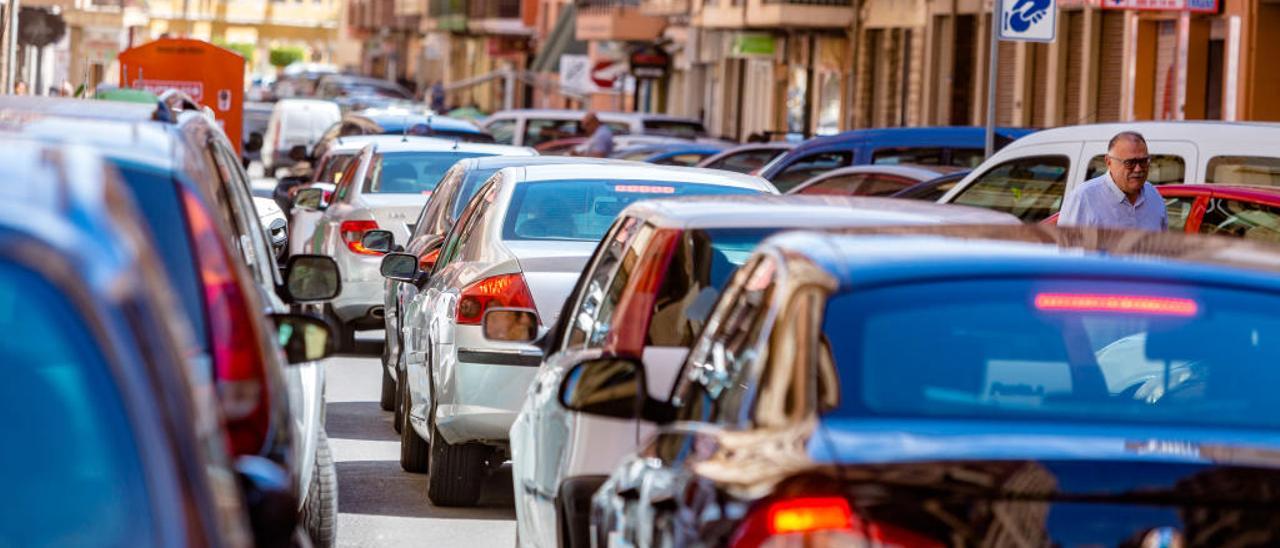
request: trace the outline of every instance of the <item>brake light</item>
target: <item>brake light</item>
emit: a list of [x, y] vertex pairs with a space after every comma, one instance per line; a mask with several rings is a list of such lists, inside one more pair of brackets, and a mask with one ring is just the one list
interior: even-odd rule
[[438, 259], [440, 252], [440, 247], [419, 258], [419, 270], [423, 272], [428, 272], [432, 270]]
[[228, 445], [234, 455], [258, 454], [266, 439], [270, 428], [265, 362], [257, 332], [258, 322], [235, 272], [227, 249], [203, 203], [190, 191], [183, 189], [183, 204], [187, 215], [203, 288], [212, 358], [220, 405], [227, 423]]
[[349, 221], [343, 221], [340, 226], [340, 233], [349, 250], [355, 253], [366, 255], [380, 255], [381, 253], [364, 247], [361, 241], [365, 232], [378, 229], [379, 228], [377, 222], [373, 220], [353, 220]]
[[456, 322], [461, 325], [479, 325], [486, 310], [491, 307], [535, 308], [531, 294], [522, 275], [517, 273], [500, 275], [480, 280], [463, 288], [456, 309]]
[[1147, 296], [1088, 294], [1040, 293], [1035, 296], [1035, 308], [1044, 311], [1067, 311], [1106, 312], [1190, 317], [1195, 315], [1199, 309], [1197, 303], [1191, 299]]
[[906, 547], [940, 547], [944, 544], [898, 527], [859, 519], [854, 513], [845, 497], [828, 497], [803, 497], [775, 500], [753, 509], [744, 520], [730, 541], [731, 548], [758, 548], [768, 546], [846, 546], [868, 545], [883, 547], [901, 546]]

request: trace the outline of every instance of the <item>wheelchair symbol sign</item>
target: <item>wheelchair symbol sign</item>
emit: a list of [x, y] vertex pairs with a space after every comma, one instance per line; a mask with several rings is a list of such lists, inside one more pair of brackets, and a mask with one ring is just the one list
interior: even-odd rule
[[1056, 0], [994, 0], [1000, 2], [1001, 8], [999, 39], [1009, 41], [1027, 41], [1052, 42], [1056, 35], [1056, 19], [1057, 11]]

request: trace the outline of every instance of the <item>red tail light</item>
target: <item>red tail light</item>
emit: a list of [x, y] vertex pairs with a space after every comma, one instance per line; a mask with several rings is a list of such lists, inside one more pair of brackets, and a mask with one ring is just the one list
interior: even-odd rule
[[1192, 299], [1151, 296], [1047, 293], [1040, 293], [1035, 296], [1035, 308], [1044, 311], [1062, 311], [1107, 312], [1191, 317], [1197, 314], [1198, 304]]
[[491, 307], [536, 308], [522, 274], [504, 274], [477, 281], [463, 288], [456, 310], [456, 322], [461, 325], [479, 325], [486, 310]]
[[421, 257], [419, 261], [419, 271], [427, 272], [431, 271], [438, 260], [440, 249], [438, 248]]
[[942, 543], [900, 528], [859, 519], [853, 512], [847, 500], [842, 497], [800, 497], [775, 500], [754, 509], [746, 517], [729, 543], [732, 548], [759, 548], [767, 546], [847, 546], [867, 545], [885, 547], [942, 547]]
[[340, 233], [343, 240], [351, 251], [359, 254], [370, 255], [380, 255], [380, 252], [368, 249], [363, 246], [361, 241], [365, 232], [378, 229], [379, 228], [377, 222], [373, 220], [355, 220], [351, 221], [343, 221], [340, 226]]
[[190, 227], [192, 242], [197, 254], [207, 313], [208, 334], [221, 407], [226, 418], [230, 449], [234, 455], [258, 454], [270, 430], [269, 404], [264, 359], [258, 338], [256, 318], [237, 277], [227, 249], [203, 204], [193, 193], [183, 190], [183, 200]]

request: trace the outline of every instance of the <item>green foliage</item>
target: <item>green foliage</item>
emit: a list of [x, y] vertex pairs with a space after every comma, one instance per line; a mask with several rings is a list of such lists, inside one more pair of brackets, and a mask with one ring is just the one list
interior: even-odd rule
[[252, 64], [255, 48], [254, 44], [250, 43], [228, 43], [223, 37], [213, 38], [212, 43], [218, 46], [234, 51], [243, 57], [247, 64]]
[[269, 61], [272, 66], [283, 68], [295, 62], [302, 61], [305, 55], [304, 49], [298, 47], [282, 47], [270, 49]]

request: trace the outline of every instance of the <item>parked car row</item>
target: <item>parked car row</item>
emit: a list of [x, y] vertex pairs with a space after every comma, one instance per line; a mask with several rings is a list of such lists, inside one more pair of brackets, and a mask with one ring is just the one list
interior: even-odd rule
[[281, 268], [250, 194], [247, 176], [229, 141], [214, 120], [201, 110], [174, 110], [192, 100], [141, 104], [9, 96], [0, 98], [7, 152], [3, 233], [10, 240], [0, 273], [7, 278], [0, 322], [12, 327], [0, 360], [9, 375], [5, 403], [11, 415], [28, 417], [11, 438], [7, 484], [19, 493], [0, 528], [1, 544], [133, 544], [283, 545], [307, 538], [316, 545], [332, 546], [337, 526], [336, 476], [324, 427], [324, 374], [317, 362], [331, 352], [330, 330], [323, 319], [289, 312], [290, 305], [325, 302], [341, 291], [335, 261], [325, 256], [295, 255]]

